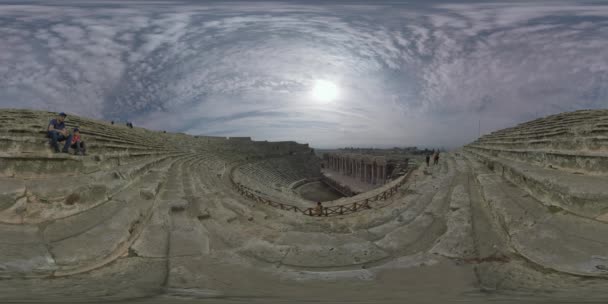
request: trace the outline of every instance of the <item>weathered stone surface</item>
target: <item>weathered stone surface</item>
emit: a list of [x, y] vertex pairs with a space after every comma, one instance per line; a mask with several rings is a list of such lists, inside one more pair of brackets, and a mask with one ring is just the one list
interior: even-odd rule
[[145, 226], [141, 234], [131, 247], [135, 254], [142, 257], [158, 258], [167, 256], [169, 252], [169, 240], [171, 228], [170, 225], [169, 216], [167, 210], [156, 210], [153, 214], [148, 225]]
[[156, 192], [155, 189], [146, 188], [142, 188], [141, 190], [140, 188], [140, 196], [145, 199], [147, 200], [151, 200], [152, 199], [156, 196]]
[[186, 212], [174, 212], [171, 216], [170, 248], [169, 251], [170, 257], [185, 256], [200, 255], [209, 254], [209, 238], [207, 230], [200, 223], [198, 219], [190, 217]]
[[54, 261], [46, 247], [45, 243], [39, 235], [37, 226], [23, 225], [0, 225], [0, 278], [40, 275], [47, 274], [56, 268]]
[[496, 221], [503, 223], [514, 249], [527, 258], [540, 264], [569, 273], [593, 275], [602, 272], [595, 267], [604, 263], [592, 257], [607, 256], [606, 250], [608, 246], [605, 236], [608, 232], [608, 226], [597, 221], [585, 219], [568, 214], [558, 213], [547, 217], [547, 210], [539, 202], [535, 202], [532, 198], [525, 196], [525, 192], [514, 187], [505, 189], [498, 176], [491, 174], [478, 177], [485, 198], [494, 213]]
[[74, 265], [92, 261], [109, 256], [130, 238], [136, 226], [143, 224], [145, 214], [147, 209], [152, 207], [147, 201], [137, 197], [131, 200], [118, 212], [109, 218], [90, 229], [76, 235], [57, 241], [51, 243], [51, 251], [58, 265]]
[[449, 207], [450, 211], [449, 217], [447, 223], [447, 232], [439, 238], [437, 244], [429, 252], [440, 254], [447, 257], [462, 258], [473, 257], [475, 250], [474, 241], [472, 237], [472, 223], [470, 207], [470, 198], [463, 185], [459, 185], [452, 190]]
[[50, 242], [56, 242], [82, 233], [105, 221], [109, 221], [125, 207], [127, 203], [123, 201], [111, 200], [94, 208], [75, 215], [57, 220], [47, 225], [43, 232], [43, 235], [46, 240]]
[[6, 178], [0, 178], [0, 212], [10, 207], [16, 203], [18, 198], [25, 196], [26, 187], [24, 181], [18, 179]]
[[388, 256], [386, 252], [376, 246], [371, 242], [348, 235], [330, 235], [322, 233], [285, 232], [276, 241], [276, 245], [286, 245], [290, 247], [281, 261], [282, 264], [304, 267], [324, 267], [339, 266], [356, 265], [370, 262], [380, 260]]
[[189, 202], [185, 200], [174, 200], [169, 202], [169, 206], [170, 206], [172, 212], [174, 212], [185, 211], [188, 206], [189, 206]]

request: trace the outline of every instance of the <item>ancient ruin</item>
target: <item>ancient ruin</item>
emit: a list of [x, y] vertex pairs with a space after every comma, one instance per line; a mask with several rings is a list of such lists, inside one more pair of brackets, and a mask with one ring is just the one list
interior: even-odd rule
[[608, 110], [578, 111], [545, 117], [486, 135], [458, 150], [443, 154], [438, 165], [410, 167], [403, 176], [390, 179], [384, 161], [366, 162], [356, 158], [330, 158], [330, 167], [378, 185], [374, 190], [325, 202], [321, 215], [315, 212], [315, 203], [302, 197], [294, 189], [321, 178], [321, 162], [307, 145], [293, 142], [260, 142], [245, 138], [195, 136], [143, 129], [69, 115], [67, 126], [79, 126], [90, 155], [53, 154], [45, 137], [45, 125], [56, 113], [27, 110], [5, 109], [0, 112], [3, 123], [0, 141], [0, 301], [125, 300], [156, 296], [227, 297], [278, 297], [293, 299], [399, 299], [435, 290], [411, 283], [444, 286], [444, 295], [456, 295], [474, 290], [524, 294], [542, 292], [566, 298], [606, 298], [608, 278]]

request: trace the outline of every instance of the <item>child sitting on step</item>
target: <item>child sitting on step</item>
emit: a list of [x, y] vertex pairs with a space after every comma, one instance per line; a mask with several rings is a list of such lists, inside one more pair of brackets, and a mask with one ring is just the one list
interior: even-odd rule
[[73, 131], [72, 139], [71, 148], [76, 150], [74, 154], [77, 155], [86, 155], [86, 151], [85, 144], [81, 137], [81, 135], [78, 128], [74, 128]]

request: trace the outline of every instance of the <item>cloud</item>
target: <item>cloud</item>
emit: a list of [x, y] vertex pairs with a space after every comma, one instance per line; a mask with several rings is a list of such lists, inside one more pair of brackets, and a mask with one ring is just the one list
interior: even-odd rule
[[[414, 3], [398, 5], [344, 5], [340, 4], [308, 5], [297, 3], [231, 3], [94, 1], [83, 5], [75, 2], [15, 4], [0, 4], [0, 78], [0, 106], [64, 110], [107, 120], [128, 120], [149, 128], [200, 134], [251, 136], [259, 140], [296, 140], [320, 147], [417, 145], [422, 146], [459, 146], [477, 137], [479, 120], [485, 133], [539, 116], [561, 111], [606, 107], [608, 70], [608, 6], [599, 4], [555, 3], [475, 3], [445, 4]], [[341, 98], [326, 105], [310, 98], [310, 89], [316, 78], [335, 82], [341, 90]]]

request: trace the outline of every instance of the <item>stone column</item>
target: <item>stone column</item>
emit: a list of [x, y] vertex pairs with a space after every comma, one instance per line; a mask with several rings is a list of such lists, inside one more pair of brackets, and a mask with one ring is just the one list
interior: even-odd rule
[[366, 184], [367, 180], [366, 182], [367, 176], [367, 165], [365, 161], [362, 161], [362, 170], [363, 168], [362, 172], [361, 181], [365, 182]]
[[377, 178], [377, 165], [375, 162], [373, 165], [373, 171], [372, 169], [373, 174], [372, 179], [372, 184], [376, 184]]
[[387, 177], [387, 167], [386, 163], [383, 167], [383, 183], [386, 183]]

